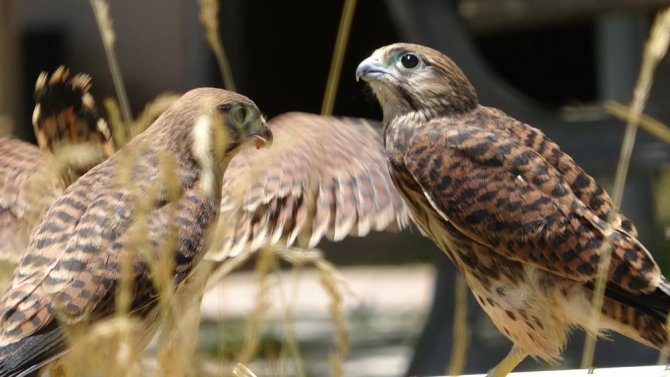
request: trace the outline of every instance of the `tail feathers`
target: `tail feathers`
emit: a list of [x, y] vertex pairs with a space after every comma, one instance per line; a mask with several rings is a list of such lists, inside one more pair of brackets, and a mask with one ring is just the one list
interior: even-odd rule
[[663, 281], [654, 291], [648, 294], [632, 294], [612, 285], [607, 286], [605, 294], [606, 299], [602, 309], [604, 315], [614, 320], [614, 324], [609, 327], [622, 334], [654, 348], [661, 349], [668, 347], [669, 342], [667, 322], [670, 311], [670, 287]]
[[65, 340], [62, 331], [54, 320], [54, 322], [37, 332], [16, 342], [0, 347], [0, 377], [29, 377], [36, 376], [41, 368], [61, 355], [65, 352], [66, 348]]
[[605, 297], [614, 300], [652, 317], [656, 320], [665, 323], [670, 312], [670, 287], [663, 281], [653, 292], [646, 294], [631, 294], [614, 285], [608, 285], [606, 288]]

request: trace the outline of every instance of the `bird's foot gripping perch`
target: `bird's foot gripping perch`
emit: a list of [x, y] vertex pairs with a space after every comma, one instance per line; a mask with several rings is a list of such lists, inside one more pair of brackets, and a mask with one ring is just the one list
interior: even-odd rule
[[514, 345], [511, 350], [506, 357], [487, 373], [487, 377], [504, 377], [508, 375], [519, 364], [526, 358], [527, 354], [520, 350]]

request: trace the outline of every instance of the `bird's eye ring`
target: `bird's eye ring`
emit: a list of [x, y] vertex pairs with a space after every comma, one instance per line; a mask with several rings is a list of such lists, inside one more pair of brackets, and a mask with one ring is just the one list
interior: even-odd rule
[[251, 121], [254, 116], [253, 111], [250, 111], [245, 105], [237, 103], [226, 103], [218, 106], [217, 108], [228, 120], [236, 128], [244, 128]]
[[411, 53], [406, 53], [401, 56], [400, 61], [403, 66], [404, 67], [410, 69], [417, 67], [419, 64], [419, 59], [415, 54]]
[[252, 115], [248, 108], [245, 106], [239, 105], [241, 106], [236, 106], [232, 109], [231, 113], [231, 117], [236, 127], [240, 128], [244, 126], [249, 122]]

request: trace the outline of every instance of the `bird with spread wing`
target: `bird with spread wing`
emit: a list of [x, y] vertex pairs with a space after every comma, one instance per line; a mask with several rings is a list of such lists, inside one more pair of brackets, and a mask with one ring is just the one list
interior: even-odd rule
[[[559, 359], [570, 329], [578, 326], [598, 335], [610, 329], [657, 349], [668, 348], [667, 316], [670, 310], [670, 289], [649, 252], [638, 240], [635, 227], [613, 204], [607, 193], [565, 153], [539, 130], [515, 119], [496, 109], [480, 105], [475, 90], [463, 73], [449, 58], [437, 51], [420, 45], [399, 43], [380, 48], [357, 66], [356, 77], [367, 82], [382, 107], [384, 143], [393, 182], [402, 195], [416, 223], [457, 265], [478, 302], [501, 332], [513, 342], [512, 351], [487, 375], [504, 377], [527, 356], [553, 361]], [[595, 280], [599, 264], [609, 249], [611, 253], [601, 320], [598, 328], [590, 328]]]
[[89, 169], [109, 157], [114, 151], [110, 130], [106, 122], [100, 115], [90, 91], [92, 79], [86, 74], [70, 75], [69, 69], [62, 66], [49, 75], [45, 72], [39, 75], [35, 87], [35, 98], [36, 104], [33, 114], [33, 124], [39, 147], [11, 137], [0, 137], [0, 258], [16, 262], [25, 251], [30, 235], [47, 209], [66, 187]]
[[[268, 121], [274, 136], [273, 148], [258, 150], [242, 149], [229, 163], [221, 184], [220, 214], [213, 239], [213, 244], [205, 258], [214, 261], [225, 261], [231, 258], [243, 258], [266, 245], [285, 248], [293, 246], [314, 247], [324, 237], [336, 241], [350, 235], [364, 236], [372, 230], [396, 230], [408, 225], [408, 212], [402, 200], [393, 187], [386, 164], [378, 122], [358, 118], [330, 117], [295, 112], [283, 114]], [[60, 98], [46, 98], [48, 102], [68, 103], [57, 90], [47, 92]], [[19, 158], [14, 164], [22, 163]]]
[[[337, 242], [348, 235], [365, 236], [372, 230], [398, 230], [409, 224], [407, 209], [392, 184], [386, 165], [378, 122], [361, 118], [326, 116], [295, 112], [280, 115], [269, 120], [268, 124], [275, 136], [273, 148], [256, 151], [243, 150], [231, 162], [223, 178], [221, 210], [217, 247], [207, 254], [206, 259], [222, 262], [229, 257], [244, 256], [268, 244], [280, 247], [290, 247], [296, 244], [312, 249], [324, 237]], [[88, 128], [109, 130], [97, 111], [89, 93], [90, 78], [82, 74], [75, 75], [63, 88], [53, 88], [69, 77], [68, 69], [60, 68], [47, 80], [46, 74], [41, 75], [36, 85], [34, 120], [38, 140], [52, 140], [45, 135], [60, 135], [60, 146], [76, 132], [47, 132], [54, 120], [69, 119], [71, 124], [88, 124]], [[28, 179], [47, 168], [44, 156], [32, 145], [7, 137], [7, 142], [21, 146], [2, 148], [4, 138], [0, 138], [0, 177], [5, 177], [0, 188], [0, 206], [5, 202], [8, 225], [33, 229], [41, 216], [16, 216], [17, 210], [9, 211], [40, 199], [50, 204], [67, 186], [61, 179], [57, 185], [31, 185], [35, 190], [29, 191], [23, 187]], [[28, 244], [28, 237], [18, 237], [8, 226], [0, 239], [0, 250], [9, 250], [0, 255], [5, 260], [18, 260]], [[86, 88], [78, 96], [68, 92], [69, 88]], [[103, 145], [106, 154], [111, 154], [114, 145], [110, 142]], [[104, 139], [97, 136], [91, 140], [112, 140], [108, 130]], [[48, 205], [41, 204], [38, 213], [43, 214]]]
[[[143, 329], [149, 336], [138, 336], [139, 340], [149, 340], [157, 321], [156, 311], [159, 293], [157, 273], [151, 262], [169, 260], [169, 282], [178, 287], [183, 284], [209, 245], [208, 231], [215, 223], [219, 213], [223, 172], [235, 153], [252, 141], [259, 147], [272, 141], [272, 134], [255, 104], [244, 96], [219, 89], [201, 88], [188, 92], [178, 100], [147, 129], [109, 159], [95, 167], [68, 187], [49, 209], [37, 227], [26, 252], [21, 259], [9, 288], [0, 302], [0, 375], [14, 377], [31, 375], [67, 351], [67, 329], [113, 315], [118, 307], [117, 294], [124, 261], [128, 261], [132, 293], [128, 309], [131, 314], [147, 322]], [[132, 237], [139, 232], [141, 240]]]

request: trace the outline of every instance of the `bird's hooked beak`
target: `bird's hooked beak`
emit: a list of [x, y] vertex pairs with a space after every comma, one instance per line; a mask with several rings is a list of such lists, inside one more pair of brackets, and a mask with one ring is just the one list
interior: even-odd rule
[[273, 136], [272, 132], [265, 121], [263, 120], [260, 128], [255, 132], [250, 135], [254, 140], [256, 148], [259, 149], [264, 147], [268, 148], [272, 145], [273, 141]]
[[386, 69], [381, 66], [381, 61], [376, 55], [372, 55], [361, 62], [358, 66], [356, 70], [356, 81], [362, 79], [367, 82], [377, 79], [379, 77], [389, 73]]

